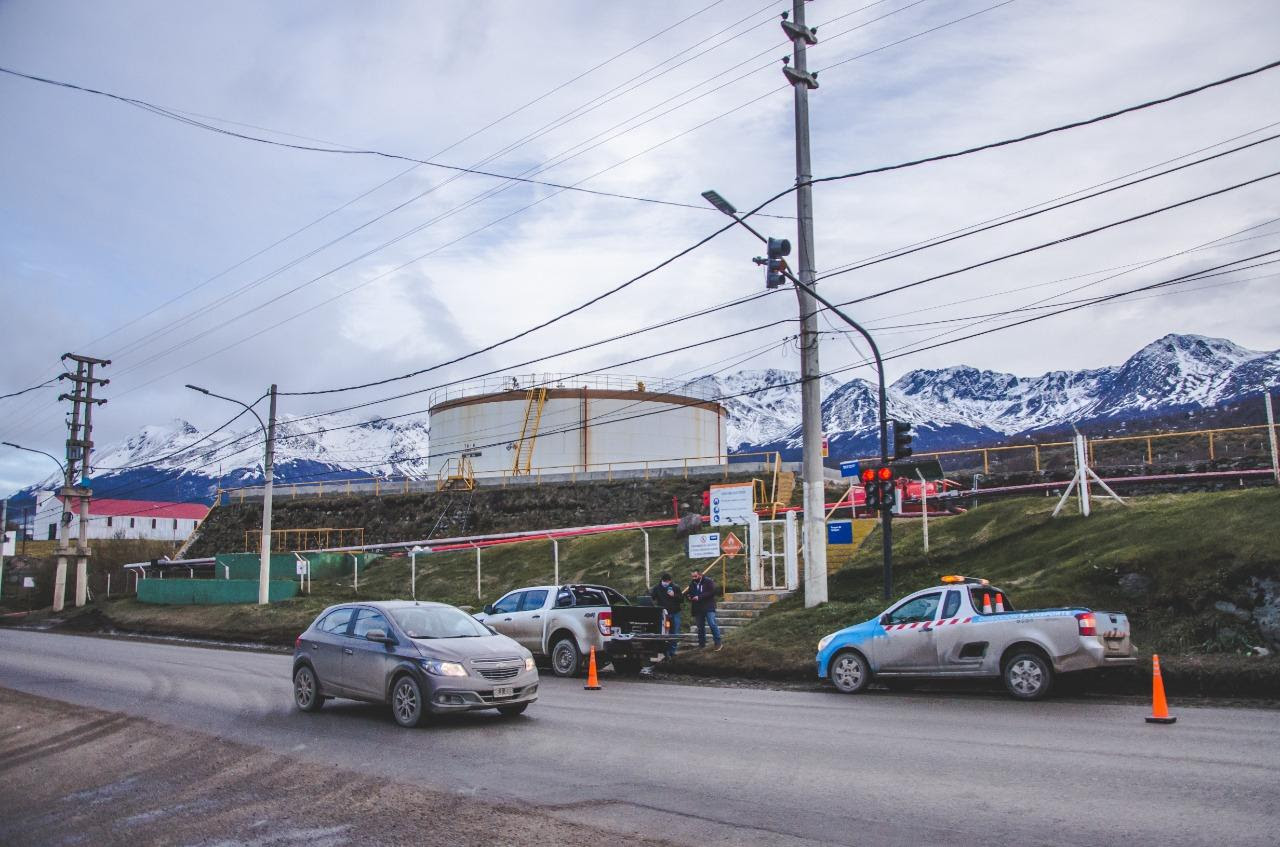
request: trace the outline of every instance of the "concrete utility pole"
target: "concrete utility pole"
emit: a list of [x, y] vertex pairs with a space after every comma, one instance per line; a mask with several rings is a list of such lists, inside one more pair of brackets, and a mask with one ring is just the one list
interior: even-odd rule
[[271, 527], [274, 449], [276, 418], [277, 386], [272, 384], [268, 393], [270, 400], [268, 424], [264, 424], [261, 418], [252, 407], [262, 400], [261, 396], [251, 405], [227, 396], [216, 394], [204, 388], [187, 383], [186, 387], [203, 394], [237, 404], [252, 414], [258, 422], [265, 438], [264, 474], [265, 481], [260, 556], [259, 589], [259, 605], [269, 604], [270, 557], [271, 553]]
[[[817, 307], [812, 295], [797, 286], [800, 316], [801, 379], [803, 458], [804, 556], [805, 560], [804, 589], [806, 607], [813, 607], [828, 600], [825, 526], [825, 479], [822, 452], [821, 388], [818, 342]], [[807, 70], [806, 46], [816, 43], [816, 36], [805, 24], [805, 0], [793, 0], [792, 20], [783, 13], [782, 29], [794, 44], [791, 63], [784, 67], [784, 74], [793, 85], [795, 118], [799, 280], [811, 288], [816, 277], [815, 268], [808, 101], [808, 91], [818, 87], [816, 77]]]
[[84, 606], [87, 598], [87, 568], [90, 551], [87, 537], [91, 491], [88, 486], [92, 445], [92, 407], [108, 401], [93, 397], [94, 385], [107, 385], [110, 380], [94, 378], [94, 367], [109, 365], [111, 361], [69, 353], [61, 357], [63, 361], [71, 360], [77, 363], [76, 374], [64, 373], [59, 378], [73, 381], [74, 388], [71, 394], [61, 394], [59, 399], [73, 402], [69, 436], [66, 442], [67, 459], [64, 471], [64, 484], [61, 490], [62, 513], [60, 520], [53, 602], [53, 612], [62, 611], [65, 605], [67, 560], [72, 551], [69, 546], [69, 526], [72, 519], [70, 498], [78, 497], [80, 522], [78, 533], [75, 597], [75, 607]]
[[274, 446], [276, 424], [277, 390], [276, 384], [272, 384], [269, 391], [269, 413], [266, 440], [264, 471], [265, 476], [263, 518], [259, 582], [259, 605], [267, 605], [269, 601], [273, 478]]
[[1277, 442], [1276, 429], [1270, 387], [1264, 392], [1265, 407], [1268, 430], [1268, 435], [1272, 464], [1273, 473], [1276, 483], [1280, 485], [1280, 457], [1277, 453]]
[[[4, 562], [4, 547], [7, 541], [7, 499], [0, 500], [0, 597], [2, 597]], [[16, 533], [15, 535], [15, 548], [16, 546]]]

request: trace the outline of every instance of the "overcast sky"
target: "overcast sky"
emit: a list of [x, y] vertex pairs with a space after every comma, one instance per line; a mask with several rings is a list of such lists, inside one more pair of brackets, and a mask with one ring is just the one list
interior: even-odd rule
[[[0, 66], [154, 103], [224, 129], [291, 143], [371, 149], [698, 208], [570, 192], [376, 157], [288, 150], [218, 134], [107, 98], [0, 74], [0, 260], [4, 321], [0, 393], [26, 388], [59, 373], [58, 356], [68, 350], [113, 360], [95, 435], [101, 445], [177, 416], [213, 428], [234, 410], [182, 388], [188, 382], [250, 400], [276, 381], [284, 392], [361, 383], [429, 366], [517, 333], [636, 275], [713, 232], [727, 220], [703, 205], [698, 193], [712, 187], [746, 210], [794, 183], [793, 97], [777, 61], [788, 52], [776, 16], [791, 3], [738, 0], [671, 2], [79, 2], [0, 0]], [[1031, 0], [816, 0], [806, 10], [821, 39], [809, 54], [822, 86], [810, 96], [815, 177], [950, 151], [1111, 111], [1280, 59], [1280, 18], [1273, 1], [1035, 2]], [[815, 188], [816, 267], [823, 272], [1209, 148], [1201, 156], [1280, 132], [1280, 69], [1153, 109], [1005, 149]], [[918, 324], [1121, 290], [1280, 246], [1280, 224], [1107, 279], [1127, 266], [1191, 249], [1280, 217], [1277, 178], [1074, 242], [860, 304], [853, 314], [875, 328], [883, 350], [906, 350], [956, 326]], [[1256, 350], [1280, 347], [1276, 280], [1263, 269], [1213, 280], [1232, 284], [1083, 311], [890, 361], [889, 374], [962, 363], [1020, 374], [1115, 364], [1167, 331], [1223, 336]], [[312, 413], [493, 370], [764, 290], [756, 240], [739, 228], [576, 316], [464, 363], [379, 389], [282, 401], [283, 412]], [[1032, 219], [824, 281], [828, 297], [849, 300], [1273, 172], [1279, 140]], [[572, 373], [666, 350], [677, 352], [615, 370], [671, 378], [736, 367], [798, 367], [793, 324], [691, 349], [689, 344], [795, 314], [795, 295], [784, 291], [753, 303], [534, 366]], [[54, 387], [0, 403], [2, 438], [61, 454], [63, 412]], [[0, 452], [0, 488], [11, 490], [49, 473], [46, 458]], [[754, 223], [770, 235], [794, 237], [794, 197], [783, 198]], [[839, 371], [863, 359], [846, 337], [823, 338], [822, 370]], [[427, 406], [422, 395], [369, 408], [390, 415]]]

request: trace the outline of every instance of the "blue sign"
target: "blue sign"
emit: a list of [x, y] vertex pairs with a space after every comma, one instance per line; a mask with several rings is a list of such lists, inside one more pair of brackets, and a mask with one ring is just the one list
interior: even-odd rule
[[841, 544], [850, 546], [853, 542], [853, 530], [851, 521], [836, 521], [827, 524], [827, 543], [834, 545]]
[[860, 463], [855, 461], [844, 461], [840, 463], [841, 477], [858, 477], [860, 474]]

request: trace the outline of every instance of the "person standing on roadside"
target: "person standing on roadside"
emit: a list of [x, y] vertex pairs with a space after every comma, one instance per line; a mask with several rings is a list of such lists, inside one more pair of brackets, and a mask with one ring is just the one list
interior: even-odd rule
[[675, 584], [670, 573], [664, 573], [660, 576], [660, 582], [651, 589], [651, 596], [656, 606], [664, 610], [664, 616], [673, 639], [669, 644], [665, 652], [668, 659], [675, 656], [681, 629], [681, 611], [683, 604], [683, 594]]
[[691, 609], [696, 623], [700, 648], [706, 648], [706, 628], [710, 627], [716, 651], [722, 649], [722, 637], [716, 618], [716, 600], [717, 586], [711, 578], [704, 576], [700, 570], [693, 570], [690, 584], [686, 592], [691, 602]]

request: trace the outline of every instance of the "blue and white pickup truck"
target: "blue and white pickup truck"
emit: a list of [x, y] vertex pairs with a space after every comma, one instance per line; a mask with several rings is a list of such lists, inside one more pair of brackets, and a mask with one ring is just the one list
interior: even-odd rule
[[832, 633], [819, 641], [816, 659], [818, 677], [829, 678], [838, 691], [851, 694], [863, 691], [873, 678], [890, 685], [915, 679], [1001, 677], [1012, 697], [1034, 701], [1048, 695], [1056, 674], [1099, 668], [1131, 665], [1136, 662], [1127, 615], [1115, 612], [1096, 612], [1082, 607], [1016, 611], [1005, 592], [984, 580], [960, 576], [944, 576], [941, 585], [910, 594], [876, 618]]

